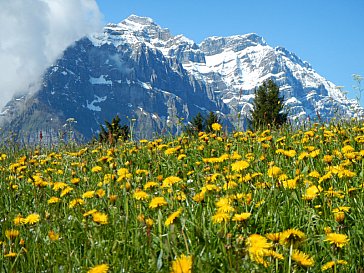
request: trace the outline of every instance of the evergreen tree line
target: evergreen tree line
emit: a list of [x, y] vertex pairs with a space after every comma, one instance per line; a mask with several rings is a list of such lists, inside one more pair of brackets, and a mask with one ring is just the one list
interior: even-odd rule
[[[253, 105], [253, 109], [251, 112], [251, 119], [249, 120], [250, 128], [249, 129], [255, 130], [267, 128], [277, 128], [287, 122], [287, 113], [283, 113], [283, 106], [284, 98], [279, 93], [279, 88], [272, 79], [268, 79], [262, 85], [255, 89], [255, 97]], [[120, 126], [120, 119], [118, 115], [116, 115], [111, 122], [105, 121], [105, 126], [100, 126], [99, 142], [107, 142], [114, 145], [118, 140], [125, 141], [129, 139], [130, 135], [130, 129], [128, 125]], [[182, 129], [186, 135], [195, 136], [202, 131], [209, 133], [213, 131], [212, 124], [216, 123], [220, 123], [220, 119], [216, 113], [210, 112], [207, 116], [203, 116], [200, 112]]]

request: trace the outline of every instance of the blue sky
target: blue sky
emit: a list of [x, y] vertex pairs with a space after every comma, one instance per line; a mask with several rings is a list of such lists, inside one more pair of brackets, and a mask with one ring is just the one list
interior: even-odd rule
[[[208, 36], [227, 36], [254, 32], [261, 36], [272, 46], [282, 46], [295, 53], [302, 59], [309, 62], [317, 72], [338, 86], [344, 86], [350, 98], [355, 98], [358, 94], [353, 88], [354, 82], [351, 74], [359, 74], [364, 76], [364, 0], [358, 0], [267, 0], [193, 0], [176, 1], [158, 0], [96, 0], [103, 15], [104, 23], [112, 22], [116, 24], [132, 14], [150, 17], [158, 24], [169, 29], [174, 35], [182, 34], [198, 43]], [[360, 105], [364, 105], [363, 97]]]

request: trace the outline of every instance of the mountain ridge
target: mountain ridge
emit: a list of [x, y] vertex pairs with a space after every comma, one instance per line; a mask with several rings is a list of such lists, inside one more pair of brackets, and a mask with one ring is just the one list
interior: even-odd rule
[[[117, 24], [108, 23], [105, 27], [103, 33], [96, 33], [83, 38], [68, 48], [52, 67], [45, 72], [42, 86], [39, 91], [33, 94], [27, 94], [27, 99], [13, 100], [4, 108], [2, 116], [7, 122], [7, 127], [24, 134], [24, 128], [33, 128], [33, 135], [42, 130], [55, 132], [69, 117], [76, 118], [75, 130], [82, 136], [88, 139], [97, 133], [99, 126], [117, 114], [122, 117], [122, 122], [133, 125], [139, 137], [151, 137], [154, 132], [166, 132], [177, 133], [181, 131], [181, 126], [199, 112], [216, 111], [230, 128], [243, 128], [252, 108], [255, 88], [271, 77], [279, 86], [281, 94], [285, 97], [285, 108], [288, 112], [291, 123], [299, 124], [308, 120], [320, 118], [330, 119], [336, 116], [347, 118], [362, 116], [364, 111], [355, 100], [348, 100], [345, 96], [335, 85], [318, 74], [311, 65], [283, 47], [270, 47], [264, 39], [255, 33], [222, 37], [214, 36], [206, 38], [199, 44], [181, 34], [173, 36], [169, 30], [158, 25], [151, 18], [132, 15]], [[41, 116], [34, 117], [30, 110], [38, 107], [45, 109], [48, 122], [41, 120]], [[33, 125], [27, 124], [26, 118], [21, 119], [20, 116], [35, 120]], [[130, 123], [130, 118], [137, 118], [135, 124]], [[59, 121], [53, 125], [49, 123], [50, 119]]]

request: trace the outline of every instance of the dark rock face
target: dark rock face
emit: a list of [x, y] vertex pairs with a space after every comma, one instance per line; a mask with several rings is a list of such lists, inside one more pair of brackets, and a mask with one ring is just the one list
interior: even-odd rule
[[[151, 138], [154, 134], [164, 132], [175, 133], [182, 128], [181, 120], [187, 121], [199, 112], [216, 111], [221, 110], [211, 97], [205, 85], [197, 81], [183, 69], [180, 63], [165, 58], [160, 51], [151, 49], [143, 44], [139, 44], [132, 47], [123, 45], [116, 47], [111, 44], [105, 44], [99, 47], [94, 46], [89, 39], [84, 38], [65, 51], [63, 57], [59, 59], [55, 65], [49, 68], [45, 74], [42, 88], [35, 94], [27, 98], [26, 105], [18, 103], [18, 109], [23, 108], [21, 115], [14, 117], [8, 127], [19, 132], [23, 137], [25, 133], [33, 136], [26, 138], [33, 140], [40, 131], [47, 132], [52, 132], [52, 139], [57, 137], [57, 130], [67, 123], [67, 119], [74, 118], [77, 122], [72, 125], [79, 136], [87, 140], [95, 136], [101, 124], [112, 119], [117, 113], [121, 118], [121, 123], [134, 127], [135, 138]], [[42, 134], [48, 137], [47, 133]]]

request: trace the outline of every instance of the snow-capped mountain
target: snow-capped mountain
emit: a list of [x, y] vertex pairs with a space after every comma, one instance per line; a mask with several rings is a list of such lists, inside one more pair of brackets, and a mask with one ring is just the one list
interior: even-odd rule
[[[239, 111], [245, 116], [249, 116], [254, 96], [254, 89], [270, 77], [280, 86], [280, 90], [285, 99], [285, 106], [291, 120], [301, 121], [309, 118], [314, 119], [318, 117], [329, 119], [335, 116], [354, 116], [364, 113], [356, 100], [348, 100], [344, 94], [331, 82], [321, 76], [306, 62], [282, 47], [273, 48], [266, 43], [263, 38], [255, 34], [238, 35], [227, 37], [210, 37], [198, 44], [182, 35], [172, 36], [168, 29], [161, 28], [149, 18], [132, 15], [117, 25], [109, 25], [105, 28], [109, 31], [107, 36], [102, 36], [92, 41], [96, 44], [122, 42], [127, 40], [145, 44], [162, 52], [164, 56], [178, 61], [190, 74], [207, 85], [208, 89], [214, 93], [217, 99], [228, 105], [233, 112]], [[122, 33], [120, 40], [114, 38], [116, 33]]]
[[71, 117], [76, 119], [75, 129], [87, 139], [97, 132], [99, 125], [119, 114], [123, 122], [134, 126], [139, 137], [150, 137], [155, 132], [169, 131], [173, 133], [180, 129], [181, 121], [186, 122], [198, 113], [211, 111], [218, 112], [223, 120], [236, 126], [250, 115], [254, 98], [254, 89], [270, 77], [280, 86], [280, 90], [285, 99], [285, 107], [292, 121], [299, 122], [309, 119], [329, 119], [335, 116], [352, 117], [363, 114], [363, 110], [355, 100], [349, 100], [334, 84], [322, 77], [306, 62], [282, 47], [273, 48], [256, 34], [239, 35], [227, 37], [210, 37], [198, 44], [182, 35], [175, 36], [167, 29], [161, 27], [149, 18], [132, 15], [118, 24], [109, 24], [104, 28], [104, 32], [91, 35], [80, 40], [66, 50], [63, 55], [44, 75], [42, 88], [36, 93], [12, 100], [4, 109], [3, 115], [8, 121], [9, 127], [24, 133], [30, 131], [36, 132], [40, 130], [54, 132]]

